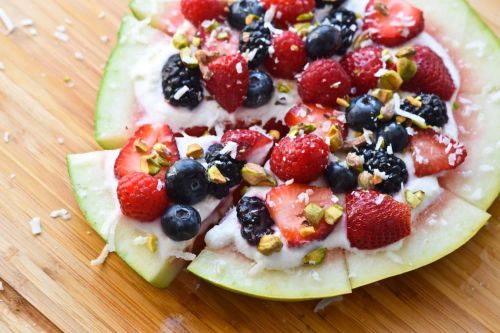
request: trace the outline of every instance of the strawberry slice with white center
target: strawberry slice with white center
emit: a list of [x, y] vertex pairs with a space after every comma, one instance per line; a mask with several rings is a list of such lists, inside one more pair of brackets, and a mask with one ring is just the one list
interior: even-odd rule
[[410, 143], [410, 148], [415, 168], [415, 173], [417, 177], [421, 177], [438, 173], [442, 171], [455, 169], [464, 162], [467, 155], [467, 151], [463, 144], [443, 134], [434, 131], [429, 129], [416, 132], [411, 138]]
[[333, 205], [333, 201], [334, 195], [330, 188], [310, 186], [301, 184], [294, 183], [289, 185], [281, 185], [272, 189], [267, 193], [266, 200], [266, 205], [272, 218], [290, 247], [299, 247], [313, 240], [321, 240], [327, 237], [332, 231], [335, 225], [328, 224], [322, 219], [318, 224], [314, 226], [314, 232], [307, 236], [301, 233], [301, 229], [307, 227], [305, 223], [304, 210], [308, 204], [313, 203], [318, 205], [323, 208], [327, 208]]
[[402, 239], [411, 233], [411, 210], [409, 206], [395, 200], [390, 195], [385, 195], [373, 190], [358, 190], [350, 193], [346, 196], [347, 230], [347, 236], [350, 242], [351, 246], [361, 249], [377, 249], [389, 245]]
[[290, 127], [301, 124], [312, 124], [316, 125], [316, 129], [313, 133], [323, 138], [326, 138], [328, 131], [332, 125], [336, 125], [345, 139], [348, 133], [348, 129], [345, 122], [345, 114], [332, 108], [326, 107], [322, 107], [312, 104], [297, 104], [289, 110], [284, 119], [286, 125]]
[[225, 132], [221, 139], [221, 143], [225, 145], [229, 142], [233, 142], [237, 144], [237, 153], [236, 160], [244, 160], [251, 163], [262, 164], [264, 163], [274, 143], [271, 138], [257, 131], [246, 129], [237, 129], [233, 130], [229, 130]]
[[363, 29], [368, 31], [372, 40], [383, 45], [392, 47], [403, 44], [421, 33], [424, 29], [424, 21], [423, 12], [404, 0], [370, 0], [366, 6], [365, 15], [363, 19]]
[[173, 132], [168, 125], [155, 124], [155, 125], [148, 124], [140, 127], [129, 140], [127, 144], [122, 148], [115, 162], [114, 170], [115, 176], [119, 179], [126, 175], [138, 172], [144, 172], [163, 180], [169, 165], [171, 165], [180, 158]]

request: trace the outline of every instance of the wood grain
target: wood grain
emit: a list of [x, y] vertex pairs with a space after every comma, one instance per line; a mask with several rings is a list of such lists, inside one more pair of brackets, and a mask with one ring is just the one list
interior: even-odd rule
[[[0, 278], [6, 289], [0, 292], [0, 331], [95, 332], [115, 331], [236, 332], [268, 331], [273, 332], [324, 332], [399, 331], [498, 332], [500, 325], [500, 223], [500, 200], [489, 211], [494, 217], [473, 240], [444, 259], [416, 271], [359, 289], [339, 300], [318, 314], [312, 312], [317, 302], [283, 303], [257, 300], [224, 291], [200, 281], [184, 271], [167, 291], [155, 289], [143, 281], [114, 254], [103, 267], [91, 267], [88, 262], [97, 256], [104, 244], [100, 238], [87, 227], [71, 194], [65, 168], [65, 154], [98, 150], [92, 136], [94, 103], [103, 65], [114, 43], [120, 17], [127, 12], [125, 1], [71, 0], [36, 1], [24, 0], [3, 0], [0, 5], [16, 23], [27, 17], [32, 19], [39, 35], [32, 37], [27, 28], [18, 27], [10, 36], [0, 35], [0, 60], [6, 67], [0, 74], [0, 133], [11, 132], [10, 143], [0, 143]], [[500, 11], [500, 1], [470, 0], [484, 16], [486, 21], [500, 34], [500, 26], [497, 16]], [[42, 218], [43, 234], [33, 237], [28, 222], [34, 215]], [[50, 219], [49, 212], [66, 207], [74, 217], [68, 221]], [[65, 25], [70, 41], [64, 44], [52, 36], [59, 25]], [[111, 40], [107, 44], [100, 41], [100, 36], [108, 36]], [[74, 52], [82, 52], [84, 60], [75, 59]], [[63, 80], [70, 77], [73, 87]], [[58, 144], [58, 138], [64, 138], [64, 145]]]

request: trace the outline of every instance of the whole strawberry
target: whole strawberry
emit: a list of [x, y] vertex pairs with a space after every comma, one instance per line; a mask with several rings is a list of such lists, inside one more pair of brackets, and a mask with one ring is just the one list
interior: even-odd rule
[[226, 14], [224, 7], [221, 1], [217, 0], [181, 0], [181, 11], [185, 18], [192, 22], [195, 26], [199, 26], [203, 21], [207, 20], [218, 19], [223, 18]]
[[329, 148], [327, 144], [318, 136], [314, 134], [307, 134], [305, 135], [298, 135], [294, 137], [286, 136], [276, 145], [271, 154], [270, 163], [272, 172], [278, 177], [283, 180], [288, 180], [293, 179], [299, 183], [308, 183], [319, 177], [324, 171], [327, 165]]
[[142, 222], [150, 222], [160, 217], [169, 206], [169, 202], [163, 181], [141, 172], [136, 172], [125, 176], [120, 179], [118, 184], [117, 193], [118, 199], [120, 204], [121, 210], [124, 215]]
[[249, 71], [247, 61], [240, 53], [219, 57], [212, 61], [208, 65], [209, 77], [206, 81], [206, 88], [220, 105], [229, 112], [233, 112], [244, 103], [249, 84]]
[[403, 84], [402, 89], [413, 92], [420, 92], [436, 94], [437, 95], [444, 100], [450, 100], [456, 88], [452, 78], [446, 66], [440, 56], [436, 54], [433, 50], [426, 46], [415, 46], [416, 53], [413, 59], [417, 65], [417, 71], [414, 77], [409, 81]]
[[307, 54], [305, 49], [305, 45], [301, 37], [296, 33], [289, 31], [285, 31], [280, 34], [273, 36], [272, 43], [273, 51], [267, 59], [265, 65], [269, 73], [276, 77], [287, 79], [293, 79], [295, 74], [301, 72], [307, 62]]
[[285, 28], [289, 25], [293, 24], [297, 22], [297, 18], [302, 14], [314, 11], [315, 5], [315, 0], [261, 0], [267, 10], [272, 6], [276, 6], [276, 10], [273, 21], [277, 26], [281, 28]]
[[319, 104], [332, 107], [337, 104], [337, 98], [343, 98], [349, 94], [351, 89], [351, 81], [349, 76], [338, 62], [332, 59], [322, 59], [311, 62], [302, 73], [299, 79], [298, 88], [299, 94], [304, 103], [310, 103]]
[[257, 131], [246, 129], [236, 129], [234, 130], [229, 130], [225, 132], [221, 139], [221, 143], [225, 145], [230, 141], [236, 143], [238, 146], [236, 159], [259, 164], [263, 163], [273, 145], [273, 140], [269, 137]]
[[340, 63], [351, 78], [352, 86], [356, 88], [356, 95], [361, 95], [366, 93], [371, 89], [376, 88], [378, 84], [378, 78], [374, 75], [383, 67], [382, 56], [382, 49], [377, 46], [370, 46], [358, 49], [347, 54], [341, 59]]
[[351, 245], [359, 249], [377, 249], [391, 244], [407, 236], [411, 233], [411, 210], [409, 206], [394, 199], [390, 195], [385, 195], [373, 190], [357, 190], [350, 193], [346, 196], [347, 228], [347, 236]]

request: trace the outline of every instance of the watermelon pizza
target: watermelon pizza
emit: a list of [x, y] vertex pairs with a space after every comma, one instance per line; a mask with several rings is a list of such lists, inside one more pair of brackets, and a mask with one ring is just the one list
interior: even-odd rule
[[149, 283], [166, 288], [182, 268], [222, 288], [261, 298], [287, 300], [322, 298], [349, 293], [352, 289], [427, 265], [457, 249], [475, 235], [490, 217], [486, 210], [497, 197], [500, 187], [500, 139], [496, 122], [500, 105], [500, 43], [464, 0], [380, 0], [346, 1], [282, 0], [182, 0], [178, 1], [134, 0], [129, 4], [133, 14], [123, 18], [117, 43], [107, 63], [98, 96], [95, 119], [95, 139], [106, 150], [68, 156], [68, 169], [76, 198], [89, 223], [107, 243], [94, 265], [103, 264], [108, 253], [115, 252]]

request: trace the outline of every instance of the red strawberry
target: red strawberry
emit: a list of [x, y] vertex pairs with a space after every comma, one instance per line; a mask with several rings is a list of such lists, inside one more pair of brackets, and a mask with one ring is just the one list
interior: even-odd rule
[[315, 5], [315, 0], [261, 0], [267, 10], [272, 6], [276, 6], [276, 10], [273, 21], [278, 27], [285, 28], [289, 25], [296, 23], [299, 15], [314, 11]]
[[313, 133], [321, 137], [325, 138], [328, 131], [332, 125], [336, 125], [342, 133], [344, 139], [348, 133], [348, 129], [345, 122], [345, 116], [343, 112], [339, 112], [332, 108], [322, 107], [312, 104], [298, 104], [291, 108], [286, 115], [284, 120], [286, 125], [290, 127], [304, 123], [311, 123], [316, 125], [317, 129]]
[[181, 11], [185, 18], [192, 22], [195, 26], [199, 26], [202, 22], [206, 20], [219, 19], [223, 18], [226, 14], [224, 6], [222, 2], [218, 0], [181, 0]]
[[383, 68], [382, 55], [382, 48], [375, 46], [370, 46], [350, 52], [341, 59], [340, 63], [345, 70], [350, 76], [352, 84], [356, 89], [356, 95], [361, 95], [367, 93], [369, 90], [377, 87], [379, 79], [375, 75], [379, 70]]
[[305, 48], [305, 44], [299, 35], [290, 31], [285, 31], [280, 34], [273, 36], [272, 44], [274, 51], [267, 59], [265, 63], [266, 68], [270, 74], [276, 77], [288, 79], [294, 79], [294, 75], [301, 72], [307, 62], [307, 54]]
[[438, 133], [430, 129], [428, 130], [419, 131], [412, 136], [410, 140], [410, 148], [415, 168], [415, 173], [417, 177], [421, 177], [438, 173], [442, 171], [454, 169], [464, 162], [468, 152], [462, 144], [443, 134]]
[[308, 134], [304, 135], [299, 135], [293, 138], [286, 136], [276, 145], [271, 154], [270, 163], [271, 169], [276, 176], [283, 180], [288, 180], [293, 179], [297, 182], [302, 183], [308, 183], [319, 177], [325, 169], [328, 163], [328, 156], [329, 148], [325, 141], [315, 134]]
[[221, 139], [221, 142], [224, 146], [229, 140], [238, 144], [238, 151], [236, 159], [241, 160], [245, 160], [252, 163], [263, 164], [269, 152], [273, 145], [273, 140], [262, 133], [253, 130], [245, 129], [237, 129], [231, 130], [225, 132]]
[[249, 84], [249, 71], [247, 62], [243, 56], [240, 53], [231, 55], [219, 57], [209, 63], [208, 67], [211, 77], [206, 82], [206, 88], [214, 97], [217, 102], [225, 109], [229, 112], [234, 112], [239, 106], [243, 105]]
[[222, 55], [228, 55], [236, 53], [239, 51], [239, 34], [232, 31], [227, 25], [221, 25], [210, 32], [205, 29], [202, 26], [199, 31], [202, 42], [202, 48], [210, 52], [218, 52]]
[[402, 44], [420, 34], [424, 29], [424, 19], [422, 11], [414, 7], [408, 2], [404, 0], [370, 0], [366, 6], [365, 15], [363, 19], [363, 29], [368, 31], [372, 40], [377, 43], [392, 47]]
[[[152, 154], [154, 144], [159, 143], [164, 144], [168, 150], [168, 157], [164, 158], [171, 164], [172, 164], [179, 159], [179, 154], [173, 133], [168, 125], [157, 124], [153, 125], [148, 124], [139, 128], [129, 140], [127, 144], [122, 148], [115, 162], [114, 169], [115, 176], [119, 179], [129, 174], [136, 172], [141, 171], [141, 157], [143, 156]], [[163, 167], [161, 171], [155, 176], [160, 179], [164, 179], [167, 167]], [[146, 151], [136, 148], [136, 141], [141, 141], [145, 144]]]
[[117, 191], [118, 200], [119, 200], [122, 213], [126, 216], [145, 222], [153, 221], [162, 215], [169, 205], [169, 202], [163, 181], [141, 172], [136, 172], [125, 176], [119, 180]]
[[452, 78], [442, 59], [431, 49], [425, 46], [416, 46], [416, 53], [413, 59], [417, 65], [417, 73], [411, 80], [403, 84], [402, 89], [413, 92], [417, 92], [432, 93], [437, 95], [444, 100], [450, 100], [456, 88]]
[[391, 244], [409, 235], [411, 231], [411, 210], [409, 206], [394, 200], [391, 196], [382, 194], [373, 190], [366, 191], [362, 190], [358, 190], [350, 193], [346, 196], [347, 228], [347, 236], [350, 242], [351, 246], [361, 249], [377, 249]]
[[304, 103], [318, 103], [324, 106], [330, 106], [332, 107], [336, 105], [337, 98], [342, 98], [349, 94], [351, 89], [351, 81], [349, 76], [344, 70], [339, 63], [331, 59], [322, 59], [311, 62], [302, 73], [299, 79], [298, 88], [299, 94]]
[[324, 208], [328, 208], [333, 204], [332, 200], [333, 194], [330, 188], [317, 187], [293, 183], [290, 185], [281, 185], [272, 189], [266, 194], [266, 205], [272, 218], [287, 241], [289, 246], [294, 247], [301, 246], [313, 240], [321, 240], [327, 237], [333, 229], [335, 225], [329, 225], [323, 219], [314, 227], [315, 231], [313, 234], [305, 237], [300, 234], [300, 229], [304, 227], [303, 223], [305, 220], [303, 213], [304, 209], [308, 203], [314, 203]]

